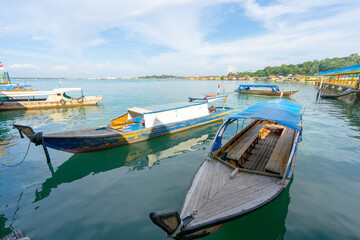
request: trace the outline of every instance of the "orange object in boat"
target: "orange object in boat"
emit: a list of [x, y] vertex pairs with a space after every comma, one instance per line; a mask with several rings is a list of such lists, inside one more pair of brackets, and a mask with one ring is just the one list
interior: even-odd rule
[[216, 97], [218, 95], [214, 94], [207, 94], [206, 97]]

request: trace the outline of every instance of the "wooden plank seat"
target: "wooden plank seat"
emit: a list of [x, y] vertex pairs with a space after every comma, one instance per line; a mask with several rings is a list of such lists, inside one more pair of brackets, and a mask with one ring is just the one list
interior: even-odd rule
[[279, 139], [278, 140], [276, 145], [265, 167], [265, 171], [278, 174], [283, 175], [286, 168], [288, 159], [291, 153], [293, 142], [295, 135], [295, 130], [287, 127], [285, 127]]
[[257, 143], [259, 138], [259, 134], [262, 128], [264, 128], [265, 124], [261, 123], [256, 125], [250, 129], [242, 136], [238, 140], [228, 152], [226, 156], [227, 159], [237, 161], [241, 165], [254, 147]]
[[246, 135], [249, 130], [254, 127], [258, 124], [260, 124], [260, 122], [261, 121], [255, 120], [243, 129], [237, 134], [233, 137], [224, 145], [215, 152], [214, 151], [214, 156], [218, 157], [224, 160], [225, 160], [225, 158], [224, 156], [240, 141], [244, 135]]

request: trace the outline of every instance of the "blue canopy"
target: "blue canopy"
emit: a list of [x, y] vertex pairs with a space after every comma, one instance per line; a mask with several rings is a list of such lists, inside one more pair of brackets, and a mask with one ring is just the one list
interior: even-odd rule
[[301, 131], [301, 121], [302, 117], [301, 110], [301, 105], [298, 104], [285, 99], [274, 99], [272, 100], [260, 102], [231, 117], [228, 119], [250, 118], [273, 121], [281, 124], [290, 128]]
[[352, 73], [356, 73], [360, 72], [360, 64], [359, 64], [351, 66], [342, 68], [340, 68], [323, 72], [316, 74], [316, 76], [330, 75], [343, 74]]

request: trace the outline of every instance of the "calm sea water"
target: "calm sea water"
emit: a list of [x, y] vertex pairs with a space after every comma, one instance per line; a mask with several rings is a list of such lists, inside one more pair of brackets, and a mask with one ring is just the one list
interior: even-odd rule
[[[160, 137], [134, 144], [91, 153], [71, 154], [49, 149], [52, 161], [49, 169], [42, 148], [31, 145], [27, 158], [20, 166], [13, 168], [0, 167], [0, 238], [15, 229], [21, 229], [32, 239], [165, 239], [165, 233], [150, 221], [148, 216], [151, 211], [179, 208], [191, 179], [196, 170], [206, 156], [219, 123], [187, 131]], [[306, 107], [303, 140], [298, 150], [295, 173], [291, 186], [276, 200], [259, 210], [238, 220], [226, 224], [206, 239], [360, 239], [360, 101], [353, 98], [315, 102], [316, 90], [313, 85], [279, 83], [284, 90], [301, 89], [292, 100]], [[62, 87], [83, 87], [86, 95], [104, 95], [104, 101], [98, 106], [57, 109], [0, 112], [0, 162], [13, 165], [23, 159], [29, 140], [19, 138], [17, 131], [11, 128], [14, 123], [30, 125], [37, 131], [52, 132], [104, 125], [133, 106], [139, 107], [183, 101], [190, 97], [216, 92], [218, 81], [154, 80], [63, 80]], [[234, 108], [236, 113], [257, 102], [270, 99], [262, 96], [242, 96], [233, 92], [239, 81], [221, 82], [221, 89], [225, 88], [228, 95], [227, 105]], [[32, 80], [30, 84], [43, 91], [58, 87], [58, 80]]]

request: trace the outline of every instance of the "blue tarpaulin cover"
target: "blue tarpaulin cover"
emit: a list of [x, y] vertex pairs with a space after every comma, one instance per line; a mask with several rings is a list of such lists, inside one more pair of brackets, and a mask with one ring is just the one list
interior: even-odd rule
[[285, 99], [274, 99], [268, 101], [260, 102], [229, 118], [229, 119], [250, 118], [273, 121], [281, 124], [290, 128], [301, 131], [301, 123], [302, 115], [301, 110], [302, 106], [298, 104]]
[[331, 70], [323, 72], [316, 74], [318, 76], [327, 75], [344, 74], [352, 72], [359, 72], [360, 70], [360, 64], [356, 64], [358, 65], [355, 65], [347, 67]]

